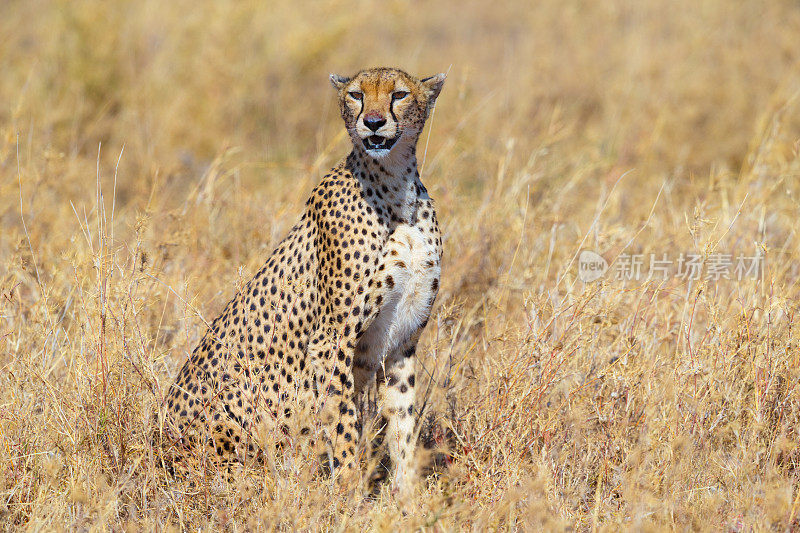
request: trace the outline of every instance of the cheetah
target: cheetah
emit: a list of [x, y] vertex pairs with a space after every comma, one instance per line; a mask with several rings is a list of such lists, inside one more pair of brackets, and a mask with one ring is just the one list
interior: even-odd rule
[[239, 461], [261, 454], [264, 431], [277, 431], [290, 436], [319, 435], [331, 474], [351, 477], [360, 470], [356, 448], [361, 429], [355, 400], [367, 386], [377, 385], [379, 411], [385, 421], [384, 438], [392, 463], [392, 486], [395, 491], [408, 491], [415, 478], [415, 350], [439, 289], [442, 242], [434, 205], [419, 177], [415, 144], [445, 82], [445, 74], [419, 79], [395, 68], [371, 68], [349, 77], [331, 75], [342, 117], [352, 142], [352, 152], [317, 183], [298, 222], [251, 280], [227, 304], [181, 368], [165, 399], [168, 425], [184, 450], [197, 450], [224, 461]]

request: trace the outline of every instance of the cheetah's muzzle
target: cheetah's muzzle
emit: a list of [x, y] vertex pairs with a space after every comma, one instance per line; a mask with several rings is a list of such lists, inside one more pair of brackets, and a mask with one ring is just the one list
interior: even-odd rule
[[363, 139], [363, 144], [367, 150], [390, 150], [399, 138], [399, 135], [393, 138], [387, 138], [380, 135], [372, 135]]

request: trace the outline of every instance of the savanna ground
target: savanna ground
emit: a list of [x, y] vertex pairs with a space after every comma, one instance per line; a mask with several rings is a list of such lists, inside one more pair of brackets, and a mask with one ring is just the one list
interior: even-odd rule
[[[786, 530], [800, 527], [800, 361], [798, 312], [800, 267], [800, 5], [790, 1], [562, 2], [376, 2], [267, 3], [244, 2], [47, 2], [3, 2], [0, 28], [0, 522], [6, 529], [121, 528], [381, 530], [391, 528], [572, 530]], [[349, 149], [326, 75], [385, 63], [425, 76], [449, 69], [447, 82], [419, 148], [423, 179], [437, 204], [446, 244], [441, 292], [420, 347], [419, 399], [427, 401], [423, 435], [439, 454], [435, 472], [421, 480], [417, 495], [401, 509], [385, 485], [371, 496], [341, 494], [323, 477], [308, 475], [277, 461], [238, 472], [233, 483], [203, 471], [197, 484], [168, 476], [153, 445], [162, 398], [180, 364], [233, 292], [256, 271], [298, 216], [313, 185]], [[680, 253], [765, 255], [760, 279], [690, 279], [676, 275], [618, 280], [614, 272], [628, 254], [677, 257]], [[596, 250], [612, 264], [605, 278], [589, 284], [578, 279], [579, 251]], [[420, 463], [431, 465], [430, 450], [420, 450]]]

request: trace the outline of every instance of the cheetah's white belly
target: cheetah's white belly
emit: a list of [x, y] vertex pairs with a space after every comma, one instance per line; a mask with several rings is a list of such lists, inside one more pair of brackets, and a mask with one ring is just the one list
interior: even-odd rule
[[359, 347], [371, 361], [380, 364], [391, 351], [404, 345], [427, 320], [438, 288], [440, 273], [439, 260], [435, 246], [429, 243], [419, 228], [407, 225], [401, 225], [396, 228], [388, 242], [384, 262], [385, 268], [376, 276], [376, 280], [380, 280], [385, 291], [378, 315], [361, 338]]

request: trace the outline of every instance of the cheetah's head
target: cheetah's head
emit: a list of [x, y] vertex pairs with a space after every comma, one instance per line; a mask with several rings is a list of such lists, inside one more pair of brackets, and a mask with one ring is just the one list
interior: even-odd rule
[[400, 69], [387, 68], [374, 68], [361, 71], [349, 78], [331, 74], [330, 79], [338, 94], [340, 109], [345, 124], [355, 146], [364, 150], [367, 154], [376, 159], [386, 157], [393, 149], [398, 150], [399, 146], [415, 146], [426, 119], [439, 95], [445, 79], [445, 73], [418, 80]]

